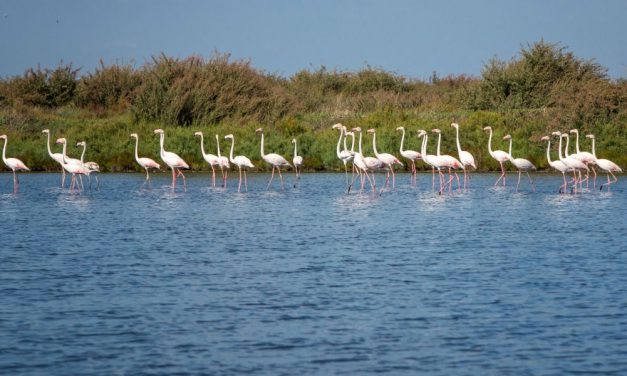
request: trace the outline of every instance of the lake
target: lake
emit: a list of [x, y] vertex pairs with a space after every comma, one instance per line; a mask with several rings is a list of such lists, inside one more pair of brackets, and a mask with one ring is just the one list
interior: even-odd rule
[[265, 191], [269, 174], [250, 174], [248, 194], [237, 194], [237, 180], [230, 179], [227, 191], [209, 188], [209, 174], [188, 174], [188, 191], [169, 191], [169, 174], [153, 175], [152, 189], [142, 188], [142, 174], [100, 174], [101, 189], [74, 193], [59, 188], [60, 174], [22, 174], [20, 192], [12, 195], [11, 174], [0, 174], [0, 371], [10, 375], [141, 374], [361, 375], [379, 373], [394, 375], [627, 373], [627, 186], [622, 175], [610, 192], [591, 191], [581, 194], [557, 194], [561, 176], [536, 173], [537, 191], [531, 193], [524, 180], [518, 193], [512, 187], [492, 189], [497, 174], [474, 174], [469, 190], [440, 196], [431, 192], [431, 175], [418, 174], [418, 187], [410, 187], [408, 174], [398, 174], [396, 190], [380, 195], [344, 193], [344, 174], [304, 174], [297, 189], [292, 188], [293, 174], [287, 174], [288, 189]]

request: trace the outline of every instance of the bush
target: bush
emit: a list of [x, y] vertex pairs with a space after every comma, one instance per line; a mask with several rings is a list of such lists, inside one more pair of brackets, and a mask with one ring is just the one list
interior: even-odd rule
[[99, 66], [94, 73], [90, 73], [79, 80], [76, 101], [78, 105], [89, 108], [96, 111], [103, 111], [107, 109], [120, 110], [124, 110], [128, 108], [132, 101], [134, 90], [141, 84], [141, 78], [139, 73], [133, 69], [132, 65], [114, 65], [106, 66], [101, 59]]

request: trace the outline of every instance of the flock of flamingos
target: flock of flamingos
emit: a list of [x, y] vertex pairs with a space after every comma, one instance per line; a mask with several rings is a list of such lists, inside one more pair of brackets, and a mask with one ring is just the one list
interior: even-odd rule
[[[368, 128], [367, 133], [372, 135], [372, 146], [375, 157], [364, 156], [362, 152], [362, 129], [358, 127], [349, 130], [343, 125], [338, 123], [331, 127], [339, 131], [339, 137], [336, 148], [337, 157], [343, 162], [345, 169], [347, 192], [350, 192], [356, 180], [360, 179], [360, 192], [364, 189], [367, 180], [373, 193], [377, 192], [374, 172], [381, 170], [387, 171], [384, 189], [389, 187], [391, 175], [393, 189], [395, 185], [394, 165], [403, 166], [402, 162], [392, 154], [378, 152], [376, 144], [376, 131]], [[547, 150], [546, 154], [549, 165], [563, 174], [563, 183], [559, 189], [560, 194], [569, 191], [573, 193], [582, 192], [584, 181], [588, 189], [590, 170], [594, 175], [593, 187], [596, 187], [596, 166], [607, 174], [607, 181], [600, 186], [601, 190], [617, 181], [615, 172], [622, 172], [621, 168], [612, 161], [596, 158], [594, 134], [585, 135], [592, 140], [592, 152], [581, 152], [579, 146], [579, 134], [577, 129], [570, 130], [576, 137], [576, 153], [568, 154], [569, 133], [554, 132], [550, 135], [559, 138], [558, 159], [553, 161], [550, 156], [551, 146], [551, 136], [542, 137], [542, 141], [547, 141]], [[438, 194], [452, 190], [453, 182], [457, 180], [457, 190], [462, 187], [457, 171], [463, 171], [463, 188], [469, 184], [469, 170], [477, 168], [473, 155], [461, 148], [459, 134], [459, 124], [454, 123], [450, 125], [456, 129], [456, 139], [458, 158], [440, 153], [441, 135], [440, 129], [432, 129], [433, 133], [438, 135], [436, 154], [427, 154], [428, 134], [425, 130], [418, 130], [418, 137], [422, 138], [421, 152], [403, 149], [405, 134], [404, 126], [396, 129], [401, 132], [400, 155], [407, 160], [410, 165], [412, 185], [416, 183], [416, 161], [422, 161], [432, 168], [432, 189], [435, 190], [435, 173], [437, 169], [439, 180]], [[81, 159], [67, 157], [67, 140], [63, 138], [56, 139], [56, 143], [62, 145], [62, 153], [53, 153], [50, 144], [50, 131], [46, 129], [41, 132], [47, 135], [47, 149], [49, 156], [62, 166], [62, 178], [61, 187], [65, 185], [66, 173], [71, 175], [70, 190], [83, 189], [82, 176], [89, 176], [91, 185], [91, 175], [100, 171], [98, 163], [83, 161], [87, 144], [83, 141], [76, 144], [83, 147]], [[243, 171], [244, 190], [247, 191], [246, 169], [254, 167], [249, 158], [242, 155], [234, 156], [234, 136], [230, 134], [223, 137], [231, 141], [229, 158], [221, 155], [218, 135], [216, 135], [217, 155], [205, 153], [203, 132], [197, 132], [193, 135], [200, 137], [200, 145], [202, 156], [212, 169], [212, 186], [215, 187], [216, 167], [222, 172], [222, 187], [226, 188], [227, 176], [231, 163], [237, 166], [239, 173], [238, 192], [241, 192]], [[517, 191], [520, 184], [521, 176], [523, 172], [527, 175], [531, 188], [535, 192], [535, 187], [529, 171], [537, 169], [529, 160], [512, 156], [512, 139], [509, 134], [502, 138], [509, 141], [509, 152], [492, 149], [492, 127], [484, 127], [488, 134], [488, 152], [500, 165], [501, 173], [494, 185], [506, 185], [506, 175], [504, 165], [507, 161], [511, 162], [518, 171]], [[266, 189], [270, 188], [276, 171], [279, 175], [282, 189], [285, 189], [280, 167], [292, 167], [295, 171], [297, 183], [300, 178], [300, 169], [303, 163], [303, 158], [297, 154], [297, 140], [291, 139], [294, 146], [294, 156], [291, 164], [281, 155], [274, 153], [264, 154], [264, 130], [260, 128], [255, 131], [261, 135], [260, 150], [262, 159], [272, 166], [272, 173]], [[185, 176], [181, 170], [189, 169], [189, 165], [177, 154], [164, 149], [165, 133], [162, 129], [157, 129], [153, 131], [160, 136], [160, 159], [172, 170], [172, 187], [174, 191], [179, 175], [183, 180], [183, 185], [186, 186]], [[4, 163], [13, 173], [14, 192], [18, 191], [19, 181], [16, 172], [30, 170], [23, 162], [16, 158], [6, 158], [7, 135], [0, 135], [4, 142], [2, 157]], [[152, 159], [138, 156], [139, 135], [134, 133], [129, 136], [135, 139], [135, 160], [146, 172], [145, 184], [150, 182], [149, 169], [158, 170], [161, 166]], [[352, 166], [352, 178], [349, 180], [348, 167], [349, 162]], [[347, 137], [351, 137], [351, 149], [347, 147]], [[572, 180], [567, 181], [566, 174], [572, 173]], [[358, 151], [355, 150], [355, 142], [358, 134]], [[564, 153], [562, 146], [565, 138]]]

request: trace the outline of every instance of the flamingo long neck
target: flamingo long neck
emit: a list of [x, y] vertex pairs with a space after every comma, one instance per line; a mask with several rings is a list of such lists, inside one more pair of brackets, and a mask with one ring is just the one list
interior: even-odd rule
[[347, 138], [345, 133], [343, 141], [343, 147], [345, 152], [347, 152], [348, 151], [346, 138]]
[[508, 153], [511, 159], [512, 158], [513, 160], [512, 153], [512, 143], [513, 141], [511, 137], [509, 140], [509, 151]]
[[592, 138], [592, 153], [595, 160], [597, 159], [595, 151], [595, 140], [596, 139]]
[[218, 157], [221, 158], [221, 154], [220, 147], [219, 138], [217, 134], [216, 135], [217, 151]]
[[454, 127], [456, 128], [456, 141], [458, 152], [459, 155], [460, 153], [461, 155], [462, 151], [459, 138], [459, 129], [458, 127]]
[[565, 158], [568, 158], [569, 156], [568, 150], [569, 144], [569, 139], [568, 135], [564, 138], [566, 138], [566, 143], [564, 153]]
[[442, 155], [440, 153], [441, 137], [441, 133], [438, 133], [438, 139], [437, 150], [436, 155], [438, 156]]
[[165, 136], [164, 133], [161, 133], [160, 136], [160, 155], [163, 160], [165, 154], [164, 145], [164, 140]]
[[491, 143], [493, 132], [491, 128], [489, 130], [489, 136], [488, 145], [489, 153], [492, 154], [493, 154], [492, 148], [491, 147]]
[[576, 151], [578, 155], [580, 153], [579, 142], [579, 132], [577, 132], [579, 131], [575, 132], [576, 136]]
[[336, 149], [336, 153], [338, 158], [342, 158], [341, 157], [340, 147], [344, 130], [343, 128], [340, 128], [340, 134], [337, 145]]
[[352, 137], [351, 146], [351, 153], [354, 153], [355, 142], [355, 138], [354, 133], [351, 133], [351, 139]]
[[558, 154], [560, 161], [563, 161], [562, 146], [562, 138], [560, 135], [560, 138], [558, 148]]
[[294, 157], [298, 156], [297, 155], [297, 142], [294, 142]]
[[373, 149], [375, 156], [379, 157], [379, 154], [376, 147], [376, 132], [373, 132]]
[[47, 149], [50, 157], [52, 157], [53, 153], [51, 152], [50, 141], [50, 132], [47, 132]]
[[363, 155], [362, 150], [362, 132], [359, 132], [359, 154]]
[[67, 142], [63, 143], [62, 151], [62, 155], [63, 159], [62, 158], [63, 164], [68, 164], [67, 160], [65, 159], [67, 158], [66, 155]]
[[404, 140], [405, 136], [405, 130], [403, 127], [402, 131], [402, 135], [400, 147], [400, 153], [403, 153], [404, 150], [403, 149]]
[[136, 161], [139, 163], [138, 150], [138, 137], [134, 138], [136, 139], [135, 148], [135, 153], [134, 151]]
[[5, 138], [4, 140], [4, 144], [2, 154], [2, 158], [4, 163], [6, 164], [6, 148], [8, 141], [9, 140]]
[[261, 135], [261, 144], [260, 151], [262, 159], [264, 156], [265, 158], [264, 147], [264, 135], [262, 130]]
[[81, 156], [81, 163], [85, 162], [84, 161], [84, 157], [86, 149], [86, 143], [83, 143], [83, 150]]
[[234, 138], [235, 137], [231, 138], [231, 142], [230, 155], [230, 162], [235, 163], [233, 153], [234, 155]]
[[206, 155], [204, 147], [204, 137], [202, 133], [200, 133], [200, 140], [201, 152], [204, 158]]
[[550, 137], [548, 141], [547, 152], [547, 159], [549, 164], [551, 164], [552, 163], [550, 155], [550, 150], [551, 144]]
[[428, 135], [426, 134], [424, 134], [421, 148], [421, 153], [423, 156], [427, 156], [427, 149]]

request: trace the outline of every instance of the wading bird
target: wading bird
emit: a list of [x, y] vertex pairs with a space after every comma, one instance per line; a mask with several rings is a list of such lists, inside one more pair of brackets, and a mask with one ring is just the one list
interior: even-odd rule
[[153, 131], [155, 134], [159, 134], [160, 140], [160, 156], [164, 163], [170, 167], [172, 171], [172, 190], [174, 191], [176, 184], [176, 179], [178, 175], [182, 176], [184, 184], [184, 189], [186, 189], [186, 180], [185, 176], [180, 169], [189, 169], [189, 165], [179, 156], [175, 153], [164, 150], [164, 143], [165, 135], [163, 129], [157, 129]]
[[227, 179], [228, 173], [229, 168], [230, 170], [230, 166], [228, 157], [224, 156], [221, 155], [220, 148], [219, 137], [216, 133], [215, 138], [216, 136], [217, 149], [219, 165], [221, 170], [223, 182], [222, 187], [226, 188]]
[[77, 143], [77, 147], [82, 146], [83, 146], [83, 150], [81, 155], [80, 162], [86, 167], [90, 170], [90, 174], [88, 175], [89, 181], [89, 187], [91, 190], [91, 173], [92, 175], [93, 173], [97, 183], [97, 190], [99, 187], [99, 181], [96, 173], [100, 173], [100, 168], [98, 164], [98, 163], [92, 161], [86, 162], [84, 162], [84, 158], [86, 150], [86, 141], [82, 141]]
[[373, 137], [372, 142], [373, 148], [376, 158], [380, 161], [387, 167], [388, 171], [385, 183], [384, 188], [388, 186], [389, 183], [390, 173], [392, 174], [392, 188], [395, 188], [395, 175], [393, 167], [396, 164], [403, 166], [402, 162], [401, 162], [394, 156], [388, 153], [378, 153], [376, 145], [376, 130], [372, 128], [367, 130], [368, 133], [372, 133]]
[[230, 158], [230, 162], [234, 164], [238, 167], [239, 173], [239, 179], [238, 192], [242, 191], [241, 190], [242, 176], [242, 168], [244, 168], [244, 177], [245, 189], [247, 192], [247, 184], [246, 169], [254, 167], [250, 160], [245, 156], [241, 155], [233, 157], [234, 151], [234, 138], [233, 134], [225, 135], [225, 139], [231, 139]]
[[[594, 157], [595, 161], [599, 168], [605, 171], [607, 175], [607, 183], [605, 183], [600, 186], [600, 190], [602, 190], [604, 186], [607, 186], [609, 190], [611, 184], [617, 182], [617, 179], [613, 172], [617, 172], [619, 173], [623, 171], [618, 165], [611, 161], [606, 159], [599, 159], [596, 157], [595, 146], [595, 139], [593, 134], [589, 134], [585, 137], [592, 139], [592, 153]], [[611, 174], [613, 179], [611, 182], [609, 176]]]
[[66, 171], [72, 175], [70, 186], [70, 190], [73, 191], [75, 186], [77, 183], [76, 178], [76, 174], [88, 176], [92, 172], [79, 160], [67, 158], [66, 152], [67, 150], [67, 140], [64, 138], [60, 138], [56, 140], [57, 144], [63, 144], [62, 155], [63, 159], [62, 166]]
[[4, 163], [8, 168], [12, 170], [13, 175], [14, 193], [18, 192], [19, 184], [19, 179], [16, 173], [18, 171], [30, 171], [30, 169], [20, 160], [16, 158], [6, 158], [6, 151], [8, 140], [7, 135], [0, 135], [0, 139], [4, 139], [4, 144], [2, 154], [2, 159]]
[[147, 182], [150, 183], [149, 169], [155, 169], [160, 170], [160, 165], [152, 159], [145, 157], [138, 157], [138, 136], [136, 133], [132, 133], [129, 137], [135, 138], [136, 142], [135, 143], [135, 149], [134, 151], [135, 159], [140, 166], [145, 169], [146, 174], [146, 178], [144, 184]]
[[210, 165], [212, 172], [212, 187], [215, 187], [215, 166], [219, 166], [219, 161], [217, 156], [212, 154], [205, 153], [204, 144], [204, 137], [202, 132], [199, 131], [194, 133], [194, 136], [199, 136], [200, 138], [200, 143], [201, 153], [203, 157], [204, 160]]
[[[588, 152], [584, 152], [580, 151], [579, 144], [579, 131], [576, 129], [571, 129], [569, 133], [574, 133], [576, 136], [576, 154], [570, 154], [575, 158], [579, 160], [588, 166], [592, 170], [594, 177], [593, 188], [597, 187], [596, 186], [596, 182], [597, 174], [595, 169], [593, 168], [596, 163], [596, 159], [592, 153]], [[587, 171], [586, 173], [586, 183], [588, 189], [589, 183], [589, 176]]]
[[[573, 173], [573, 189], [576, 194], [577, 190], [577, 186], [578, 182], [581, 186], [581, 170], [588, 170], [588, 167], [582, 162], [578, 160], [573, 157], [568, 155], [568, 133], [554, 132], [552, 134], [560, 137], [559, 146], [559, 158]], [[562, 153], [562, 138], [566, 138], [567, 142], [564, 155]], [[579, 171], [579, 179], [577, 179], [577, 174]]]
[[421, 155], [419, 152], [412, 150], [404, 150], [403, 148], [405, 136], [405, 128], [401, 126], [396, 128], [397, 131], [402, 131], [401, 141], [400, 146], [400, 152], [401, 156], [402, 156], [410, 161], [411, 180], [411, 184], [415, 186], [416, 182], [416, 166], [415, 161], [421, 159]]
[[257, 128], [256, 132], [261, 134], [260, 153], [263, 160], [268, 163], [272, 165], [272, 172], [271, 177], [267, 186], [268, 191], [271, 185], [274, 175], [275, 168], [277, 170], [280, 177], [281, 185], [281, 189], [284, 189], [284, 184], [281, 173], [280, 168], [282, 166], [292, 167], [291, 165], [285, 158], [278, 154], [274, 153], [264, 154], [264, 134], [262, 128]]
[[559, 188], [559, 193], [566, 192], [567, 187], [567, 183], [565, 173], [569, 171], [569, 169], [564, 163], [559, 160], [552, 161], [550, 155], [551, 141], [549, 136], [544, 136], [540, 139], [548, 142], [547, 149], [547, 160], [550, 166], [562, 173], [563, 177], [563, 185]]
[[500, 164], [501, 170], [501, 174], [493, 186], [497, 186], [501, 179], [503, 180], [503, 186], [507, 185], [506, 184], [506, 175], [504, 167], [504, 163], [509, 159], [509, 154], [501, 150], [492, 150], [491, 144], [493, 133], [493, 129], [489, 126], [484, 128], [485, 131], [489, 131], [488, 150], [490, 155], [494, 159]]
[[470, 175], [469, 170], [468, 172], [468, 167], [471, 167], [476, 170], [476, 166], [474, 158], [472, 154], [468, 152], [461, 149], [460, 141], [459, 136], [459, 124], [453, 123], [450, 125], [456, 129], [456, 141], [458, 152], [459, 160], [464, 167], [464, 188], [466, 188]]
[[[294, 150], [293, 163], [295, 171], [297, 182], [300, 178], [300, 167], [302, 166], [303, 162], [303, 158], [297, 154], [297, 141], [295, 138], [291, 140], [294, 145]], [[297, 184], [295, 181], [294, 186], [295, 188]]]
[[343, 138], [345, 142], [346, 132], [346, 127], [339, 123], [332, 125], [332, 129], [339, 129], [340, 133], [336, 148], [336, 153], [337, 157], [341, 160], [344, 165], [345, 169], [345, 173], [347, 189], [349, 186], [349, 182], [347, 166], [348, 162], [352, 161], [355, 156], [346, 149], [346, 145], [344, 141], [344, 150], [340, 150]]
[[508, 155], [509, 153], [510, 162], [517, 168], [518, 172], [518, 180], [516, 188], [517, 192], [519, 187], [522, 172], [525, 172], [528, 177], [531, 186], [533, 191], [535, 191], [535, 187], [534, 183], [529, 174], [528, 171], [532, 170], [536, 170], [536, 168], [529, 160], [521, 158], [513, 158], [512, 153], [512, 139], [511, 135], [507, 134], [507, 135], [503, 137], [503, 140], [509, 140], [509, 150]]
[[[449, 191], [452, 187], [452, 182], [453, 178], [451, 174], [451, 169], [464, 169], [463, 165], [460, 161], [453, 157], [449, 155], [440, 155], [441, 137], [441, 130], [436, 128], [431, 131], [438, 134], [438, 139], [437, 150], [436, 155], [445, 165], [448, 170], [449, 176], [449, 182], [446, 184], [449, 185]], [[457, 180], [458, 186], [458, 190], [460, 187], [459, 178], [456, 171], [453, 171]]]

